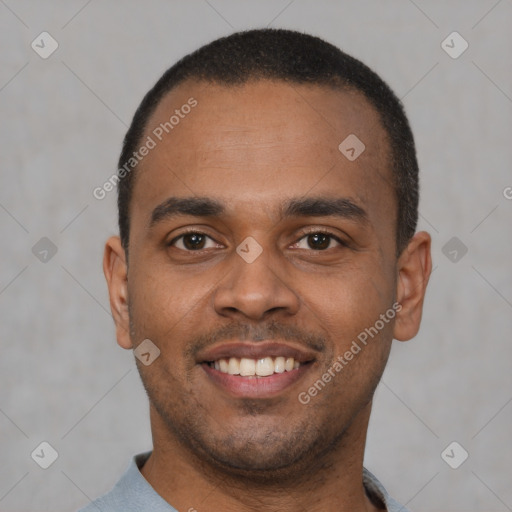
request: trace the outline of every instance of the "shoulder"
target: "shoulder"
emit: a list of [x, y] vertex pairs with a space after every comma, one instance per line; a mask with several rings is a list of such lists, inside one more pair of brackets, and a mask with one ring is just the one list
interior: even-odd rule
[[149, 457], [150, 451], [133, 457], [129, 465], [124, 473], [116, 484], [110, 491], [96, 499], [77, 512], [137, 512], [148, 509], [159, 511], [161, 510], [170, 511], [174, 511], [153, 489], [141, 474], [139, 469]]
[[109, 504], [108, 495], [107, 494], [93, 501], [88, 505], [77, 512], [119, 512], [123, 509], [117, 505], [111, 502]]
[[378, 479], [369, 471], [365, 468], [363, 468], [363, 483], [367, 494], [376, 506], [383, 507], [389, 512], [409, 512], [407, 508], [399, 503], [391, 497]]

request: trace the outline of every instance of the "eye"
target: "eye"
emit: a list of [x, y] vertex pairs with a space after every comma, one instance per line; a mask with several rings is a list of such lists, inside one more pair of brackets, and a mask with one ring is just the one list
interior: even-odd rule
[[315, 233], [310, 233], [300, 239], [294, 246], [295, 247], [301, 249], [310, 249], [320, 251], [330, 249], [336, 245], [341, 246], [345, 245], [339, 238], [331, 234], [323, 232], [313, 232]]
[[216, 247], [218, 244], [211, 238], [203, 233], [197, 232], [188, 232], [190, 233], [185, 233], [173, 239], [168, 245], [173, 246], [179, 249], [187, 251], [199, 251], [205, 249]]

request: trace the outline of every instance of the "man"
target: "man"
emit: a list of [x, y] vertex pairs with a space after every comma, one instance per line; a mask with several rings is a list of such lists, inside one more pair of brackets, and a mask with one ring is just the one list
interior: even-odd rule
[[386, 84], [366, 66], [316, 37], [285, 30], [254, 30], [219, 39], [187, 56], [167, 71], [142, 101], [128, 130], [119, 162], [118, 198], [120, 237], [111, 237], [106, 244], [104, 266], [119, 345], [135, 352], [139, 372], [149, 398], [154, 450], [137, 456], [114, 489], [84, 509], [106, 511], [347, 511], [404, 510], [362, 464], [373, 394], [383, 372], [393, 339], [405, 341], [417, 334], [431, 263], [429, 234], [416, 230], [418, 195], [418, 170], [413, 139], [403, 108]]

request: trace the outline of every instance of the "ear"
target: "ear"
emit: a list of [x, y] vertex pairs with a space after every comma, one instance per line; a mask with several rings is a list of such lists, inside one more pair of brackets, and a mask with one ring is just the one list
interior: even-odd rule
[[117, 341], [120, 346], [126, 349], [132, 349], [132, 344], [129, 333], [128, 291], [127, 288], [127, 269], [126, 256], [119, 237], [113, 236], [107, 240], [105, 247], [103, 262], [103, 270], [107, 282], [109, 294], [111, 310], [115, 324]]
[[394, 328], [394, 338], [400, 341], [406, 341], [414, 337], [417, 333], [421, 322], [423, 303], [427, 285], [432, 270], [431, 249], [431, 236], [426, 232], [422, 231], [415, 234], [398, 259], [397, 267], [398, 273], [396, 298], [402, 307], [397, 313]]

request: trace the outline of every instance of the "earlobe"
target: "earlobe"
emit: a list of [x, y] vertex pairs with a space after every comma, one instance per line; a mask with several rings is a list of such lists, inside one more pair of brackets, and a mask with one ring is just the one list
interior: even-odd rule
[[426, 232], [422, 231], [415, 234], [398, 259], [397, 269], [398, 273], [396, 297], [402, 308], [397, 314], [394, 329], [394, 338], [401, 341], [406, 341], [412, 338], [417, 334], [421, 321], [422, 311], [425, 294], [432, 267], [431, 254], [431, 236]]
[[111, 310], [116, 328], [116, 335], [118, 344], [125, 349], [132, 349], [132, 344], [129, 331], [128, 291], [127, 286], [127, 266], [125, 252], [119, 237], [115, 236], [107, 240], [105, 247], [103, 262], [103, 269], [108, 287]]

